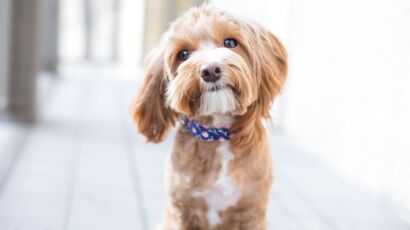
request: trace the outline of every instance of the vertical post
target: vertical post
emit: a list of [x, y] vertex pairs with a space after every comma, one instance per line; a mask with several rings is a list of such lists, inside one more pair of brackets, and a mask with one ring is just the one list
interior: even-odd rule
[[43, 27], [43, 40], [42, 44], [43, 52], [42, 68], [46, 71], [52, 73], [57, 73], [58, 63], [58, 42], [59, 36], [58, 38], [59, 18], [59, 0], [44, 0], [43, 3], [43, 23], [42, 21]]
[[9, 15], [10, 9], [10, 0], [0, 0], [0, 111], [4, 109], [7, 103], [7, 96], [8, 68], [8, 61], [9, 49], [8, 51], [9, 43], [9, 21], [10, 13]]
[[113, 20], [112, 35], [112, 49], [111, 54], [113, 62], [118, 60], [119, 52], [118, 54], [119, 48], [119, 26], [120, 8], [121, 0], [112, 0], [113, 7], [112, 16]]
[[204, 0], [173, 0], [176, 1], [177, 9], [176, 7], [175, 17], [182, 13], [186, 10], [193, 6], [197, 6], [204, 2]]
[[168, 20], [167, 14], [167, 10], [170, 10], [166, 3], [170, 2], [166, 0], [145, 0], [145, 15], [144, 26], [143, 49], [144, 57], [151, 50], [152, 50], [159, 41], [161, 34], [165, 31]]
[[143, 50], [144, 56], [159, 42], [161, 35], [167, 28], [170, 22], [175, 19], [178, 15], [182, 13], [186, 10], [193, 6], [198, 5], [204, 1], [202, 0], [145, 0], [145, 20], [144, 31]]
[[29, 122], [35, 120], [36, 108], [36, 79], [38, 71], [38, 66], [41, 29], [40, 25], [41, 19], [40, 15], [41, 11], [41, 0], [13, 0], [11, 5], [12, 9], [11, 26], [10, 67], [10, 74], [8, 96], [9, 104], [8, 109], [15, 119]]
[[84, 58], [89, 61], [92, 57], [92, 43], [94, 39], [93, 38], [93, 31], [92, 31], [94, 23], [94, 18], [92, 4], [92, 0], [83, 0], [84, 2], [84, 19], [85, 45], [85, 49]]

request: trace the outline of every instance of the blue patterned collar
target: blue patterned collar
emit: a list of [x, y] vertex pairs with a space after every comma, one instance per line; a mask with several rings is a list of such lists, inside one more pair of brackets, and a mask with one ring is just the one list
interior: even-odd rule
[[230, 138], [231, 134], [228, 128], [224, 127], [218, 128], [210, 127], [203, 125], [200, 124], [194, 120], [190, 120], [189, 118], [185, 117], [183, 117], [181, 121], [187, 131], [194, 137], [200, 140], [205, 141], [229, 141], [231, 137]]

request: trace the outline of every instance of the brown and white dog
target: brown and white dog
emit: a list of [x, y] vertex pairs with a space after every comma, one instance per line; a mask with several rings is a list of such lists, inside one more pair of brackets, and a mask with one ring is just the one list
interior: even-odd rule
[[[287, 72], [287, 53], [280, 41], [270, 32], [257, 23], [246, 20], [210, 6], [205, 5], [190, 10], [172, 23], [169, 29], [163, 36], [161, 43], [148, 58], [148, 69], [142, 86], [132, 107], [133, 117], [141, 133], [145, 135], [150, 142], [159, 142], [163, 140], [167, 131], [178, 120], [183, 120], [182, 124], [178, 127], [174, 145], [168, 164], [166, 178], [169, 201], [162, 223], [162, 229], [265, 229], [265, 216], [269, 191], [272, 181], [272, 170], [270, 154], [262, 119], [270, 119], [269, 110], [274, 99], [279, 93], [284, 83]], [[208, 138], [214, 131], [228, 131], [228, 136], [216, 136], [215, 141], [201, 138], [200, 134]], [[191, 130], [195, 126], [205, 130]], [[187, 127], [186, 122], [192, 123]]]

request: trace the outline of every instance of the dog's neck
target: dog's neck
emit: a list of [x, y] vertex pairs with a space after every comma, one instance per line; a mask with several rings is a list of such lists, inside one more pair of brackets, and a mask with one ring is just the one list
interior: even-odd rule
[[219, 114], [210, 116], [204, 117], [199, 117], [192, 119], [182, 116], [181, 121], [182, 125], [185, 127], [186, 131], [192, 135], [193, 137], [198, 139], [202, 141], [230, 141], [232, 133], [230, 129], [233, 122], [233, 118], [231, 115]]

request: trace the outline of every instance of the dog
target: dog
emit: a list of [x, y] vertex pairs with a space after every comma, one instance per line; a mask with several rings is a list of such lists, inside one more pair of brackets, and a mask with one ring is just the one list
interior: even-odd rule
[[161, 229], [265, 229], [268, 195], [273, 180], [271, 159], [263, 119], [270, 119], [270, 108], [274, 99], [281, 91], [287, 75], [287, 52], [277, 37], [258, 23], [238, 17], [208, 4], [191, 9], [171, 23], [169, 30], [165, 32], [160, 43], [147, 58], [147, 69], [145, 78], [132, 106], [132, 115], [140, 133], [146, 136], [149, 142], [161, 142], [170, 128], [178, 123], [173, 149], [168, 161], [166, 171], [166, 187], [169, 200], [161, 224]]

